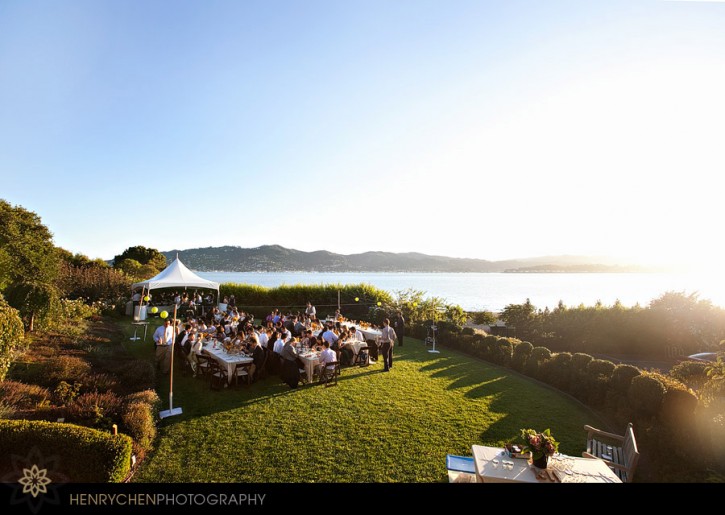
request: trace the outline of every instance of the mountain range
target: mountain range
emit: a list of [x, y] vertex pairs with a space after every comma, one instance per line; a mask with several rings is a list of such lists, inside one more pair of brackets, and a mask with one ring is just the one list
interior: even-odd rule
[[245, 248], [234, 246], [210, 247], [162, 252], [170, 263], [177, 255], [191, 269], [200, 271], [251, 272], [276, 272], [293, 271], [316, 272], [520, 272], [635, 272], [650, 271], [640, 267], [619, 263], [610, 258], [579, 256], [548, 256], [496, 261], [428, 255], [414, 252], [400, 253], [373, 251], [357, 254], [344, 255], [322, 250], [308, 252], [287, 248], [277, 245], [266, 245], [254, 248]]

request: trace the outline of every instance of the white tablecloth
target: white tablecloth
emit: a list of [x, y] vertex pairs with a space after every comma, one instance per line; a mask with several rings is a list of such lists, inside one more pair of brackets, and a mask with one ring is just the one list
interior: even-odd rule
[[[529, 483], [552, 482], [548, 480], [538, 480], [536, 476], [538, 470], [528, 463], [527, 459], [510, 458], [503, 454], [501, 448], [474, 445], [472, 447], [476, 472], [479, 482], [492, 482], [496, 483], [509, 482], [524, 482]], [[550, 457], [548, 468], [553, 471], [562, 483], [580, 483], [585, 482], [608, 483], [621, 483], [619, 477], [601, 460], [562, 455], [558, 458]], [[503, 460], [514, 462], [512, 470], [504, 469]], [[493, 463], [494, 458], [498, 460], [498, 464]], [[567, 469], [570, 473], [566, 473]]]
[[231, 383], [235, 369], [237, 364], [242, 363], [249, 363], [253, 362], [253, 358], [238, 354], [229, 355], [218, 343], [216, 349], [214, 349], [212, 344], [208, 344], [203, 347], [203, 351], [205, 351], [210, 355], [222, 366], [226, 367], [228, 376], [228, 382]]
[[314, 370], [315, 366], [319, 364], [319, 358], [317, 352], [309, 352], [309, 351], [303, 354], [302, 353], [298, 354], [299, 357], [302, 361], [305, 367], [305, 374], [307, 378], [308, 383], [312, 382]]

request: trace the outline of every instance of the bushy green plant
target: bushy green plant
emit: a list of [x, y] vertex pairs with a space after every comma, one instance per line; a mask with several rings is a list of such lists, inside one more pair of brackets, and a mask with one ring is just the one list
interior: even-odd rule
[[65, 381], [61, 381], [56, 387], [53, 393], [53, 398], [56, 404], [60, 406], [65, 406], [74, 402], [74, 401], [78, 396], [80, 392], [81, 384], [76, 382], [71, 385]]
[[141, 451], [146, 452], [152, 449], [153, 443], [156, 437], [156, 423], [153, 406], [143, 402], [133, 402], [126, 405], [123, 411], [121, 419], [121, 428], [124, 433], [130, 435], [137, 446]]
[[572, 355], [572, 366], [574, 370], [584, 372], [587, 366], [594, 358], [590, 355], [583, 353], [576, 353]]
[[654, 417], [659, 413], [666, 391], [666, 387], [658, 377], [649, 372], [642, 372], [641, 375], [637, 376], [632, 379], [628, 394], [629, 401], [637, 413], [647, 417]]
[[11, 419], [15, 416], [16, 410], [14, 407], [6, 404], [2, 401], [0, 401], [0, 419]]
[[526, 363], [529, 358], [534, 347], [531, 343], [527, 342], [521, 342], [514, 346], [512, 356], [511, 365], [513, 369], [522, 372]]
[[571, 370], [572, 356], [569, 352], [553, 354], [550, 360], [544, 362], [541, 366], [541, 375], [543, 380], [555, 387], [563, 391], [569, 391], [571, 378]]
[[626, 395], [629, 390], [633, 378], [640, 375], [640, 370], [634, 366], [626, 364], [620, 364], [615, 366], [611, 376], [610, 385], [611, 389], [618, 395]]
[[23, 339], [24, 335], [23, 324], [18, 311], [7, 304], [0, 294], [0, 381], [4, 380], [10, 366], [13, 356], [14, 350]]
[[540, 378], [539, 370], [542, 364], [551, 357], [551, 352], [548, 348], [542, 347], [534, 347], [524, 367], [524, 373], [531, 377]]
[[[14, 469], [12, 462], [13, 456], [28, 456], [34, 451], [44, 457], [54, 457], [54, 469], [49, 469], [50, 479], [59, 482], [65, 481], [82, 483], [101, 482], [120, 482], [129, 474], [132, 440], [126, 435], [116, 435], [70, 424], [41, 421], [15, 420], [0, 420], [0, 471], [8, 472]], [[60, 473], [63, 477], [53, 477], [53, 473]]]
[[606, 377], [607, 379], [611, 378], [611, 377], [616, 365], [612, 361], [598, 359], [594, 359], [588, 363], [586, 369], [589, 374], [594, 375], [598, 375]]
[[673, 366], [668, 374], [678, 380], [686, 384], [687, 386], [696, 390], [700, 390], [707, 381], [707, 363], [694, 361], [683, 361]]
[[91, 365], [85, 359], [75, 356], [61, 355], [48, 360], [44, 367], [45, 371], [45, 384], [49, 386], [54, 386], [61, 381], [65, 381], [69, 383], [76, 382], [84, 383], [91, 370]]
[[105, 429], [110, 429], [114, 422], [120, 419], [123, 404], [122, 399], [112, 392], [92, 392], [80, 395], [67, 409], [67, 417], [70, 422], [78, 423], [80, 425]]

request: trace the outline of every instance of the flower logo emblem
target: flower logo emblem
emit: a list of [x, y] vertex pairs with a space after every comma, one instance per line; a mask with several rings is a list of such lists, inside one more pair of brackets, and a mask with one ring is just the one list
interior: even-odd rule
[[23, 487], [23, 493], [30, 493], [33, 497], [37, 497], [40, 493], [47, 494], [47, 485], [51, 483], [51, 479], [47, 475], [47, 469], [40, 469], [34, 463], [31, 469], [23, 468], [23, 476], [18, 481]]

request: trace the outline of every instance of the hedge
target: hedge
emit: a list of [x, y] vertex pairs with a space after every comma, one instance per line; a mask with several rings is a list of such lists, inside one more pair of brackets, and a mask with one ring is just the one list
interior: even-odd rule
[[54, 473], [62, 475], [62, 482], [84, 483], [95, 482], [122, 482], [130, 471], [132, 447], [132, 439], [122, 434], [117, 435], [71, 424], [40, 421], [18, 420], [0, 420], [0, 477], [5, 477], [13, 472], [13, 455], [18, 456], [22, 459], [28, 457], [37, 450], [38, 458], [50, 465], [48, 474], [53, 478]]
[[13, 350], [23, 340], [24, 334], [24, 327], [18, 311], [7, 304], [1, 294], [0, 296], [0, 381], [3, 381], [7, 373], [11, 363]]
[[304, 311], [307, 301], [311, 301], [315, 305], [318, 318], [324, 318], [328, 314], [332, 315], [337, 307], [338, 299], [338, 291], [340, 296], [341, 310], [344, 316], [353, 319], [363, 319], [368, 317], [370, 307], [376, 305], [378, 301], [384, 304], [392, 303], [393, 299], [390, 293], [368, 284], [347, 285], [337, 284], [311, 285], [284, 285], [273, 288], [264, 287], [255, 285], [232, 283], [225, 283], [220, 285], [220, 293], [221, 297], [234, 295], [237, 308], [253, 313], [256, 319], [262, 319], [273, 309], [278, 308], [282, 311]]
[[[721, 441], [721, 437], [715, 435], [717, 420], [710, 424], [705, 423], [701, 428], [698, 398], [680, 379], [700, 379], [703, 368], [692, 364], [685, 364], [672, 370], [675, 377], [649, 371], [643, 371], [634, 366], [622, 364], [616, 365], [610, 361], [598, 359], [584, 353], [570, 354], [566, 352], [554, 354], [546, 347], [535, 347], [530, 343], [511, 338], [450, 333], [445, 335], [439, 334], [440, 343], [491, 362], [504, 365], [546, 382], [557, 388], [574, 396], [593, 408], [603, 408], [619, 424], [634, 423], [639, 436], [644, 438], [643, 447], [667, 461], [677, 458], [693, 450], [705, 455], [704, 449], [712, 449]], [[703, 461], [715, 464], [719, 462], [703, 457]], [[720, 445], [721, 454], [725, 456], [725, 445]], [[413, 332], [420, 329], [413, 325]]]

